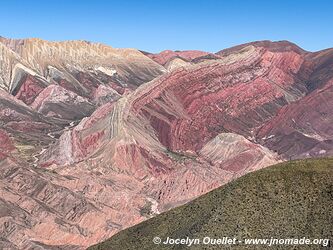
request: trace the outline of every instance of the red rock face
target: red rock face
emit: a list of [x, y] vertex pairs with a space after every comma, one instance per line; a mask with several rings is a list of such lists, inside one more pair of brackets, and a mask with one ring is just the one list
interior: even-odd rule
[[67, 120], [78, 120], [88, 116], [94, 111], [95, 107], [88, 99], [78, 95], [73, 92], [67, 90], [57, 85], [50, 85], [42, 91], [31, 105], [32, 108], [47, 117], [54, 117]]
[[[95, 91], [94, 95], [93, 100], [96, 105], [100, 106], [109, 102], [113, 102], [119, 99], [122, 96], [116, 90], [110, 87], [104, 86], [105, 85], [100, 85]], [[120, 93], [123, 94], [124, 94], [124, 92]]]
[[30, 75], [26, 75], [21, 81], [22, 81], [20, 89], [18, 90], [16, 94], [14, 93], [16, 97], [24, 102], [29, 105], [33, 102], [37, 95], [45, 88], [45, 84], [44, 84], [39, 81], [34, 77]]
[[305, 94], [306, 88], [303, 83], [299, 83], [299, 78], [297, 74], [304, 60], [301, 55], [293, 52], [281, 52], [274, 53], [259, 48], [254, 54], [238, 63], [228, 65], [213, 63], [206, 66], [196, 67], [192, 70], [180, 70], [160, 79], [156, 87], [152, 89], [143, 97], [139, 97], [133, 106], [134, 110], [145, 115], [157, 133], [161, 142], [170, 149], [184, 151], [188, 150], [197, 151], [209, 140], [223, 131], [234, 132], [248, 137], [252, 136], [252, 131], [275, 115], [279, 108], [298, 98]]
[[187, 51], [176, 51], [166, 50], [157, 54], [153, 54], [147, 53], [147, 56], [154, 60], [156, 62], [162, 65], [165, 65], [170, 61], [175, 58], [180, 58], [186, 61], [190, 61], [196, 58], [202, 57], [208, 55], [209, 53], [207, 52], [191, 50]]
[[229, 55], [235, 52], [240, 51], [244, 48], [248, 46], [253, 46], [267, 49], [273, 52], [290, 52], [292, 51], [296, 53], [305, 55], [306, 51], [294, 44], [288, 41], [282, 41], [272, 42], [268, 40], [262, 40], [264, 41], [260, 41], [252, 42], [236, 46], [226, 49], [224, 49], [216, 53], [217, 55], [224, 56]]
[[[0, 50], [2, 54], [2, 62], [0, 66], [0, 88], [7, 91], [28, 105], [32, 104], [37, 96], [49, 85], [58, 85], [82, 98], [87, 98], [91, 103], [94, 102], [95, 94], [100, 86], [113, 89], [120, 95], [122, 95], [132, 91], [145, 82], [149, 81], [162, 74], [166, 69], [135, 49], [114, 49], [108, 46], [81, 41], [63, 42], [49, 42], [38, 39], [26, 39], [18, 40], [8, 39], [0, 37]], [[88, 109], [92, 109], [87, 105], [78, 109], [84, 108], [83, 115], [77, 114], [80, 110], [72, 117], [69, 117], [65, 114], [73, 112], [69, 105], [63, 105], [59, 103], [59, 111], [53, 109], [48, 116], [52, 116], [65, 120], [77, 121], [86, 115]], [[107, 102], [109, 97], [106, 97]], [[99, 105], [105, 102], [104, 100]]]
[[[0, 91], [0, 143], [6, 146], [0, 150], [0, 209], [7, 212], [0, 216], [0, 220], [10, 226], [0, 228], [0, 233], [9, 245], [20, 249], [61, 246], [62, 248], [81, 249], [107, 238], [119, 231], [169, 209], [187, 202], [242, 175], [290, 158], [314, 157], [332, 155], [332, 89], [333, 75], [331, 70], [333, 54], [329, 51], [309, 53], [288, 42], [273, 43], [264, 41], [239, 46], [213, 54], [195, 51], [177, 52], [167, 51], [156, 55], [146, 54], [164, 66], [179, 57], [182, 67], [175, 67], [161, 75], [160, 66], [136, 52], [134, 61], [116, 67], [89, 64], [92, 59], [75, 68], [75, 64], [50, 65], [42, 60], [44, 68], [48, 69], [44, 77], [48, 85], [37, 95], [29, 106], [4, 91]], [[18, 53], [23, 45], [9, 43], [10, 48]], [[83, 60], [90, 55], [85, 52], [84, 56], [75, 53], [71, 56]], [[100, 47], [96, 46], [90, 49], [98, 54]], [[68, 43], [72, 51], [82, 51]], [[57, 54], [53, 47], [40, 42], [45, 46]], [[23, 90], [25, 85], [16, 84]], [[31, 72], [20, 66], [24, 72]]]
[[260, 129], [257, 137], [259, 137], [262, 144], [276, 151], [280, 154], [285, 155], [291, 159], [300, 158], [327, 156], [332, 155], [333, 151], [333, 147], [332, 143], [333, 139], [333, 129], [332, 125], [333, 119], [333, 113], [332, 109], [333, 105], [333, 81], [331, 80], [322, 89], [317, 89], [302, 99], [282, 108], [277, 115]]
[[265, 124], [258, 130], [257, 137], [259, 142], [289, 159], [305, 158], [312, 157], [320, 157], [332, 155], [332, 108], [332, 86], [333, 72], [329, 69], [333, 66], [332, 55], [333, 57], [332, 49], [319, 52], [310, 53], [305, 56], [305, 61], [302, 66], [300, 73], [305, 80], [307, 91], [307, 95], [301, 99], [291, 104], [280, 109], [276, 117], [275, 117]]
[[2, 160], [6, 158], [10, 152], [14, 150], [15, 148], [11, 140], [8, 135], [5, 131], [0, 129], [0, 146], [1, 144], [0, 153], [0, 160]]

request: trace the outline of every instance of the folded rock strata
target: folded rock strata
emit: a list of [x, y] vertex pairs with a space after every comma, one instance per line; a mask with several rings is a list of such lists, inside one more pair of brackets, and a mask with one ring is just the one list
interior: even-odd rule
[[[1, 183], [0, 210], [5, 211], [1, 217], [5, 226], [0, 228], [3, 239], [0, 244], [20, 248], [38, 248], [50, 249], [54, 246], [59, 246], [63, 249], [81, 249], [107, 238], [119, 231], [166, 210], [185, 203], [242, 175], [290, 158], [302, 158], [332, 154], [332, 77], [330, 68], [332, 55], [330, 50], [314, 53], [307, 52], [288, 42], [258, 42], [242, 45], [213, 54], [202, 52], [166, 52], [156, 55], [130, 50], [111, 49], [103, 45], [78, 42], [50, 43], [38, 40], [13, 41], [7, 39], [2, 48], [13, 58], [24, 58], [19, 63], [32, 67], [40, 82], [41, 92], [34, 84], [29, 95], [11, 96], [11, 85], [3, 84], [1, 114], [4, 124], [0, 129], [0, 139], [6, 147], [0, 150]], [[17, 140], [25, 141], [25, 146], [36, 145], [36, 135], [44, 138], [38, 147], [34, 147], [34, 162], [29, 161], [19, 151]], [[34, 125], [35, 131], [31, 128], [17, 139], [12, 132], [24, 129], [24, 119]], [[47, 60], [49, 55], [54, 56], [56, 64]], [[79, 118], [78, 109], [84, 113]], [[14, 123], [7, 113], [15, 118]]]

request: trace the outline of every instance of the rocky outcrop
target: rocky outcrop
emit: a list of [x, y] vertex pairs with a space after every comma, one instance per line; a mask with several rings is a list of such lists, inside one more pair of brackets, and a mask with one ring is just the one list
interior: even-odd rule
[[153, 54], [145, 52], [142, 53], [144, 53], [153, 60], [161, 65], [165, 65], [164, 66], [169, 62], [176, 58], [178, 58], [185, 61], [190, 61], [196, 58], [208, 55], [210, 53], [201, 51], [194, 50], [182, 51], [178, 51], [166, 50], [157, 54]]
[[[66, 121], [65, 121], [50, 117], [46, 117], [32, 109], [24, 103], [3, 90], [0, 89], [0, 130], [2, 131], [1, 142], [2, 146], [0, 152], [14, 159], [26, 160], [28, 163], [32, 163], [36, 161], [35, 155], [41, 148], [50, 144], [55, 141], [53, 134], [61, 132], [62, 128], [68, 125]], [[9, 156], [8, 145], [13, 146], [15, 150]]]
[[256, 135], [258, 142], [286, 157], [288, 159], [292, 159], [329, 156], [332, 155], [333, 142], [332, 137], [333, 132], [332, 127], [333, 116], [332, 111], [332, 93], [333, 74], [332, 67], [333, 50], [329, 49], [322, 51], [313, 53], [309, 53], [304, 56], [305, 60], [301, 68], [299, 73], [304, 80], [307, 91], [305, 97], [291, 104], [280, 109], [277, 115], [259, 129]]
[[333, 113], [332, 109], [333, 105], [333, 82], [332, 80], [323, 87], [315, 90], [305, 97], [298, 101], [282, 108], [277, 115], [260, 129], [257, 135], [260, 140], [260, 143], [286, 157], [292, 159], [330, 156], [333, 152], [333, 129], [332, 125], [333, 119]]
[[114, 102], [118, 100], [121, 96], [119, 93], [110, 87], [105, 86], [103, 85], [99, 85], [94, 94], [94, 96], [93, 100], [96, 105], [100, 106], [109, 102]]
[[1, 144], [0, 153], [0, 160], [4, 159], [10, 155], [11, 151], [15, 150], [15, 148], [12, 141], [11, 140], [9, 136], [6, 132], [6, 131], [0, 129], [0, 146]]
[[[0, 60], [1, 64], [0, 71], [0, 87], [12, 94], [30, 106], [39, 94], [49, 85], [58, 85], [69, 91], [73, 92], [79, 96], [87, 98], [92, 102], [95, 98], [94, 93], [99, 92], [98, 88], [103, 85], [114, 90], [121, 95], [134, 89], [141, 84], [151, 80], [164, 72], [164, 68], [137, 50], [133, 49], [116, 49], [102, 44], [98, 44], [82, 41], [54, 42], [49, 42], [38, 39], [24, 39], [18, 40], [8, 39], [0, 37], [0, 49], [1, 53]], [[62, 114], [56, 114], [58, 117]]]
[[86, 98], [80, 96], [57, 85], [50, 85], [42, 91], [31, 105], [33, 109], [47, 117], [55, 117], [67, 120], [78, 120], [88, 116], [93, 112], [95, 108], [93, 104]]
[[161, 143], [166, 147], [174, 151], [189, 151], [197, 152], [210, 140], [222, 132], [233, 132], [249, 138], [254, 137], [254, 130], [273, 117], [281, 107], [297, 100], [306, 94], [306, 85], [297, 74], [304, 61], [303, 55], [287, 51], [275, 52], [259, 47], [249, 46], [233, 54], [228, 55], [220, 60], [196, 65], [190, 68], [176, 70], [156, 80], [154, 84], [138, 89], [135, 94], [136, 98], [133, 102], [133, 111], [146, 117], [150, 124], [154, 129]]
[[115, 49], [105, 45], [80, 41], [58, 42], [49, 42], [38, 39], [7, 39], [0, 36], [0, 89], [16, 97], [10, 103], [2, 98], [5, 94], [1, 93], [0, 100], [2, 105], [0, 112], [4, 114], [2, 123], [6, 131], [20, 141], [19, 145], [23, 144], [24, 152], [29, 149], [24, 155], [38, 156], [43, 147], [39, 147], [38, 137], [44, 146], [59, 136], [63, 130], [81, 119], [90, 115], [99, 106], [106, 103], [116, 101], [122, 96], [132, 91], [141, 84], [151, 80], [164, 72], [164, 68], [137, 50], [133, 49]]
[[[89, 71], [96, 73], [100, 72], [108, 76], [118, 77], [118, 80], [125, 84], [129, 84], [138, 85], [155, 77], [163, 72], [163, 68], [137, 50], [133, 49], [117, 49], [101, 44], [82, 41], [50, 42], [39, 39], [30, 39], [16, 40], [1, 38], [0, 42], [5, 45], [27, 62], [29, 66], [42, 76], [47, 77], [47, 67], [52, 66], [59, 69], [64, 74], [69, 73], [64, 70], [77, 70], [85, 73]], [[66, 76], [73, 77], [73, 75], [68, 75]]]
[[203, 157], [207, 161], [211, 163], [212, 165], [216, 165], [225, 170], [236, 172], [240, 172], [243, 170], [248, 170], [252, 168], [259, 168], [267, 166], [272, 165], [276, 162], [277, 156], [262, 146], [249, 141], [243, 137], [239, 135], [230, 133], [221, 133], [209, 142], [200, 150], [199, 155]]

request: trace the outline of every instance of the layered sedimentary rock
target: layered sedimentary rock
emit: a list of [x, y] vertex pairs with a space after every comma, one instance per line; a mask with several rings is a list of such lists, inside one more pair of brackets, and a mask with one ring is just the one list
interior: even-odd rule
[[9, 156], [9, 155], [15, 148], [7, 132], [3, 130], [0, 130], [0, 142], [1, 146], [0, 151], [0, 160], [1, 160]]
[[[40, 93], [49, 85], [58, 85], [75, 94], [93, 101], [95, 97], [94, 93], [99, 91], [100, 86], [112, 89], [120, 95], [131, 91], [141, 84], [151, 80], [165, 71], [163, 67], [152, 60], [137, 50], [133, 49], [115, 49], [105, 45], [81, 41], [53, 42], [44, 41], [39, 39], [24, 39], [20, 40], [8, 39], [0, 37], [0, 49], [1, 53], [0, 60], [1, 64], [0, 77], [0, 87], [4, 89], [28, 105], [32, 104]], [[65, 112], [71, 112], [70, 109]], [[62, 114], [54, 114], [60, 116]]]
[[178, 51], [166, 50], [157, 54], [153, 54], [145, 52], [142, 53], [146, 53], [145, 54], [156, 62], [160, 64], [165, 66], [166, 64], [174, 59], [178, 58], [187, 62], [192, 60], [196, 58], [202, 57], [208, 55], [209, 53], [202, 51], [193, 50], [183, 51]]
[[1, 144], [0, 152], [7, 154], [7, 150], [4, 151], [3, 148], [6, 149], [8, 145], [8, 140], [15, 149], [11, 158], [19, 160], [25, 159], [26, 163], [34, 163], [39, 159], [34, 156], [39, 150], [55, 141], [53, 134], [60, 134], [63, 127], [67, 126], [67, 122], [53, 117], [46, 117], [31, 108], [21, 101], [17, 99], [3, 90], [0, 89], [0, 129], [3, 135], [1, 139], [10, 138], [5, 140]]
[[78, 120], [88, 116], [95, 110], [95, 107], [87, 98], [80, 96], [57, 85], [51, 85], [46, 88], [37, 96], [35, 100], [31, 105], [32, 108], [43, 115], [52, 117], [56, 117], [67, 120]]
[[93, 102], [98, 106], [100, 106], [109, 102], [114, 102], [119, 99], [120, 99], [121, 95], [116, 91], [110, 87], [104, 86], [105, 85], [100, 85], [96, 90], [94, 94]]
[[[47, 249], [56, 246], [80, 249], [109, 237], [119, 231], [157, 214], [187, 202], [244, 174], [290, 158], [301, 158], [331, 154], [332, 138], [331, 112], [332, 82], [331, 70], [326, 68], [331, 62], [331, 52], [309, 53], [288, 42], [259, 42], [243, 45], [213, 54], [202, 52], [165, 52], [160, 55], [144, 54], [137, 51], [120, 51], [85, 42], [49, 43], [42, 41], [7, 41], [5, 48], [34, 66], [34, 71], [45, 85], [40, 92], [34, 87], [35, 95], [21, 95], [14, 97], [3, 91], [12, 106], [3, 106], [0, 112], [19, 112], [19, 121], [25, 119], [41, 126], [34, 135], [42, 135], [46, 138], [42, 144], [34, 148], [33, 162], [23, 157], [14, 158], [18, 148], [10, 132], [24, 128], [24, 123], [9, 130], [10, 118], [6, 120], [1, 139], [7, 147], [0, 151], [4, 173], [1, 177], [2, 208], [8, 212], [11, 208], [15, 213], [7, 213], [1, 217], [10, 227], [1, 228], [5, 244], [19, 248], [38, 247]], [[65, 58], [61, 67], [45, 59], [51, 53], [58, 60]], [[300, 146], [315, 138], [316, 142], [310, 148]], [[46, 62], [38, 66], [33, 62], [32, 55], [40, 61]], [[107, 55], [98, 57], [99, 63], [93, 59], [101, 51]], [[113, 66], [106, 66], [108, 60], [116, 60]], [[293, 133], [297, 134], [297, 140], [288, 140]], [[27, 145], [35, 145], [36, 141], [29, 139]], [[164, 66], [154, 63], [148, 56]], [[29, 98], [32, 104], [25, 104]], [[29, 129], [27, 136], [33, 134]]]
[[201, 149], [204, 144], [222, 132], [234, 132], [249, 138], [254, 137], [254, 130], [273, 117], [281, 107], [298, 99], [306, 94], [306, 85], [297, 74], [304, 60], [301, 54], [289, 51], [273, 52], [261, 47], [247, 46], [237, 53], [231, 54], [221, 59], [187, 68], [174, 71], [156, 80], [154, 84], [138, 89], [137, 94], [138, 98], [133, 102], [133, 111], [144, 115], [156, 132], [162, 144], [174, 151], [185, 151], [189, 150], [195, 152]]
[[[5, 126], [5, 130], [20, 141], [19, 146], [23, 143], [25, 149], [29, 148], [30, 158], [39, 154], [43, 147], [39, 147], [38, 137], [44, 146], [53, 141], [69, 126], [90, 115], [99, 106], [110, 101], [116, 101], [120, 96], [132, 91], [139, 85], [156, 77], [164, 72], [164, 68], [137, 50], [133, 49], [115, 49], [109, 46], [82, 41], [50, 42], [39, 39], [9, 39], [0, 37], [0, 89], [16, 97], [10, 105], [2, 98], [6, 93], [1, 94], [1, 102], [5, 103], [0, 111], [8, 114], [2, 122]], [[15, 114], [19, 112], [22, 116], [9, 115], [9, 113]], [[19, 121], [15, 118], [20, 117]]]
[[333, 119], [333, 113], [332, 109], [333, 105], [333, 82], [332, 80], [323, 87], [315, 90], [302, 99], [285, 107], [283, 107], [275, 117], [261, 128], [258, 134], [260, 139], [260, 143], [291, 159], [298, 158], [316, 157], [332, 155], [333, 151], [333, 129], [332, 125]]
[[309, 53], [305, 55], [305, 60], [299, 73], [305, 78], [304, 82], [307, 89], [307, 95], [291, 104], [280, 109], [277, 115], [258, 130], [257, 137], [259, 142], [289, 159], [315, 157], [320, 157], [332, 155], [333, 139], [332, 123], [333, 123], [332, 97], [333, 91], [333, 71], [331, 70], [333, 65], [333, 49], [326, 50], [314, 53]]
[[209, 142], [200, 150], [199, 155], [201, 156], [213, 165], [216, 165], [223, 169], [230, 171], [237, 172], [248, 169], [255, 168], [265, 167], [265, 166], [274, 164], [276, 161], [276, 155], [275, 155], [264, 147], [260, 145], [252, 143], [243, 137], [239, 135], [231, 133], [221, 133]]
[[[53, 169], [66, 165], [61, 171], [69, 171], [74, 168], [87, 169], [96, 168], [118, 180], [119, 175], [129, 176], [144, 184], [137, 190], [147, 198], [147, 207], [152, 207], [157, 202], [155, 211], [162, 211], [184, 203], [243, 174], [272, 164], [280, 160], [279, 156], [266, 148], [254, 143], [255, 130], [275, 116], [279, 108], [300, 98], [306, 93], [306, 87], [301, 83], [297, 74], [303, 62], [302, 55], [289, 51], [273, 52], [262, 47], [248, 46], [242, 50], [214, 61], [206, 61], [189, 67], [177, 69], [139, 88], [131, 94], [113, 103], [107, 104], [96, 110], [92, 116], [81, 121], [79, 125], [63, 134], [55, 145], [44, 152], [40, 159], [40, 165]], [[155, 214], [148, 209], [147, 214]]]
[[[58, 119], [48, 118], [37, 112], [30, 107], [24, 104], [22, 101], [18, 100], [6, 92], [0, 89], [0, 111], [1, 127], [10, 130], [14, 133], [27, 132], [26, 136], [32, 135], [37, 127], [50, 128], [54, 128], [52, 129], [60, 128], [64, 122]], [[45, 131], [40, 131], [41, 134], [43, 134], [48, 130], [43, 130]]]

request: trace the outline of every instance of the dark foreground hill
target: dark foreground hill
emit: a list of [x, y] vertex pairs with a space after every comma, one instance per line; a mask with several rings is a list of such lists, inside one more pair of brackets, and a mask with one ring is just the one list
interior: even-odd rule
[[[211, 238], [234, 237], [243, 241], [247, 238], [277, 238], [281, 239], [290, 238], [324, 238], [333, 239], [333, 158], [325, 159], [294, 161], [280, 164], [248, 174], [185, 205], [171, 210], [119, 233], [103, 243], [90, 247], [89, 250], [100, 249], [116, 250], [121, 249], [204, 249], [268, 249], [268, 245], [245, 246], [244, 243], [232, 246], [220, 245], [208, 245], [198, 244], [187, 247], [183, 245], [174, 245], [154, 244], [152, 239], [157, 236], [164, 241], [168, 238], [197, 238], [202, 239], [207, 236]], [[281, 246], [274, 246], [269, 249], [332, 249], [332, 242], [325, 242], [326, 247], [317, 245]]]

